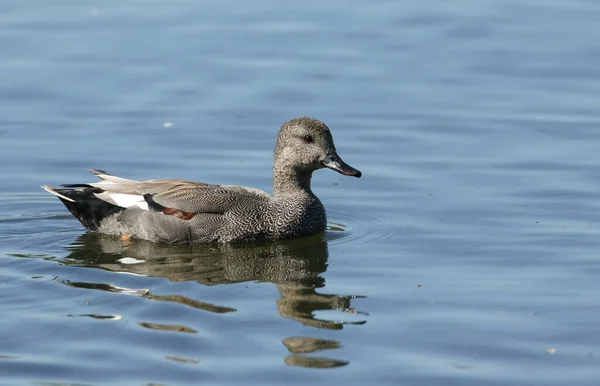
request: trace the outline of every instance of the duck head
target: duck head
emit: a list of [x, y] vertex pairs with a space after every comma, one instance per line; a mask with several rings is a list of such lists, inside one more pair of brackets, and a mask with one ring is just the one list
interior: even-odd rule
[[278, 134], [277, 143], [275, 151], [275, 168], [282, 167], [295, 169], [298, 172], [302, 172], [313, 173], [311, 172], [325, 167], [347, 176], [361, 177], [362, 173], [358, 170], [345, 163], [337, 153], [332, 136], [328, 127], [322, 122], [316, 119], [307, 117], [293, 119], [285, 123], [281, 128]]

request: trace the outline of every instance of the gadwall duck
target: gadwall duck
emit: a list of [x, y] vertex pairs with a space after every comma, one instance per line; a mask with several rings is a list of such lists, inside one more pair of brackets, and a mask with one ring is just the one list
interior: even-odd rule
[[281, 127], [278, 134], [274, 160], [273, 194], [242, 186], [219, 185], [181, 180], [159, 180], [137, 181], [111, 175], [101, 170], [89, 170], [102, 181], [88, 184], [67, 184], [60, 188], [41, 186], [47, 191], [58, 197], [68, 209], [87, 229], [101, 233], [120, 236], [124, 240], [135, 238], [156, 242], [183, 243], [228, 242], [283, 239], [320, 233], [326, 229], [326, 213], [322, 204], [312, 191], [310, 184], [313, 171], [326, 167], [348, 176], [361, 177], [361, 172], [345, 163], [337, 154], [329, 128], [322, 122], [312, 118], [304, 117], [290, 120]]

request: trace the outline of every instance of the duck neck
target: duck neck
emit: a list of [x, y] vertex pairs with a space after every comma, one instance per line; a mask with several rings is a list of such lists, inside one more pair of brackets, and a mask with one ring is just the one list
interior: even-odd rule
[[312, 171], [303, 171], [290, 166], [276, 166], [274, 169], [274, 179], [273, 181], [274, 195], [279, 196], [299, 194], [307, 194], [312, 195], [311, 184]]

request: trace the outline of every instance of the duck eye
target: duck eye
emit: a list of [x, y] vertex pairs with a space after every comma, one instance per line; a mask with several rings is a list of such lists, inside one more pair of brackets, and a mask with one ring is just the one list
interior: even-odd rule
[[314, 140], [313, 136], [309, 135], [305, 135], [307, 136], [303, 136], [305, 137], [303, 138], [305, 142], [310, 143], [314, 142]]

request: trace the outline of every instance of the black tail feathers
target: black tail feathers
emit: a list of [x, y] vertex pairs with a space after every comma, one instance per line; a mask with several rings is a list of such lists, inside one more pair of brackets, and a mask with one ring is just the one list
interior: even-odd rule
[[102, 189], [92, 187], [88, 185], [74, 185], [62, 185], [70, 187], [77, 187], [80, 189], [64, 189], [60, 188], [44, 187], [45, 189], [54, 194], [61, 200], [74, 217], [78, 219], [84, 227], [90, 230], [97, 230], [102, 220], [111, 215], [121, 212], [124, 208], [111, 204], [100, 199], [93, 194], [96, 193], [102, 193]]

